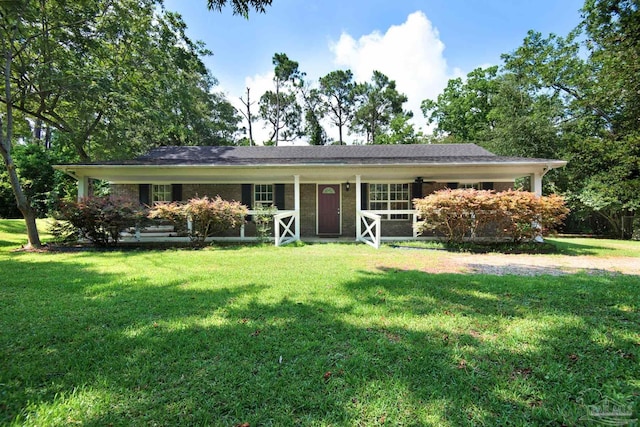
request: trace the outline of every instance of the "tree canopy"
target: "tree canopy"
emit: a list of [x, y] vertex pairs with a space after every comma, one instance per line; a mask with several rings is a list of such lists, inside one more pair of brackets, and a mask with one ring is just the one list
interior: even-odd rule
[[[464, 79], [452, 79], [437, 100], [424, 100], [421, 106], [428, 122], [434, 124], [436, 134], [454, 141], [476, 141], [498, 154], [567, 159], [570, 163], [563, 170], [553, 171], [547, 180], [547, 188], [566, 194], [573, 208], [572, 218], [574, 230], [621, 232], [622, 217], [635, 215], [640, 207], [640, 73], [640, 14], [637, 3], [625, 0], [587, 0], [583, 8], [583, 21], [566, 36], [547, 35], [530, 30], [520, 47], [502, 56], [503, 66], [474, 70]], [[585, 221], [594, 215], [604, 218], [609, 226], [595, 229]]]

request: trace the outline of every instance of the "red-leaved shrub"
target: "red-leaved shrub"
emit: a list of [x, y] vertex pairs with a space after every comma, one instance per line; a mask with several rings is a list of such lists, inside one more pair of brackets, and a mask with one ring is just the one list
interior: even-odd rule
[[89, 197], [76, 201], [66, 201], [61, 204], [59, 214], [61, 219], [67, 221], [80, 235], [98, 246], [114, 246], [118, 243], [121, 233], [130, 227], [134, 227], [146, 219], [146, 210], [136, 202], [128, 199], [106, 197]]
[[569, 212], [562, 197], [555, 195], [541, 197], [529, 192], [511, 190], [498, 193], [468, 189], [444, 189], [436, 192], [422, 199], [415, 199], [414, 204], [423, 220], [417, 224], [418, 232], [434, 231], [452, 242], [461, 242], [465, 239], [472, 240], [479, 236], [500, 238], [506, 236], [517, 242], [534, 238], [539, 235], [551, 232], [560, 225]]

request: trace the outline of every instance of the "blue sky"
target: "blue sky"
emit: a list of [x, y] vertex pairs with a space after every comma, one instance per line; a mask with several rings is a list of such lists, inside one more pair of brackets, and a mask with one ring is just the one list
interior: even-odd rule
[[206, 64], [220, 83], [220, 87], [232, 101], [242, 95], [245, 87], [250, 86], [256, 98], [269, 87], [272, 69], [271, 59], [274, 53], [283, 52], [300, 63], [300, 68], [313, 80], [335, 69], [352, 68], [358, 81], [368, 80], [373, 70], [378, 69], [397, 81], [399, 89], [409, 96], [408, 108], [414, 110], [418, 127], [421, 117], [416, 109], [422, 99], [437, 97], [449, 78], [464, 75], [479, 66], [500, 64], [500, 54], [513, 51], [520, 45], [528, 30], [565, 35], [579, 24], [582, 0], [275, 0], [265, 15], [252, 13], [248, 20], [231, 14], [230, 9], [217, 13], [206, 10], [206, 0], [165, 0], [165, 9], [181, 13], [188, 27], [190, 38], [204, 41], [214, 55], [206, 60]]

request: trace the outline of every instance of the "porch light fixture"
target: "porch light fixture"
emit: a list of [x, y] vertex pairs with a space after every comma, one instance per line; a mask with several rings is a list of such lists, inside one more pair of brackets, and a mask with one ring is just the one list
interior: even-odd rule
[[350, 183], [347, 181], [345, 185], [346, 191], [349, 191], [350, 189]]

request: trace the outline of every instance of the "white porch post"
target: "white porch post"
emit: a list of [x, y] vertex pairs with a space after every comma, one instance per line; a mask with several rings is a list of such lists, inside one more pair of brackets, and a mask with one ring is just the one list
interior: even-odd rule
[[531, 182], [531, 192], [535, 193], [538, 197], [542, 195], [542, 180], [543, 174], [539, 173], [535, 173], [530, 176]]
[[362, 195], [361, 192], [361, 175], [356, 175], [356, 232], [356, 239], [360, 238], [361, 234], [361, 220], [360, 216]]
[[294, 175], [294, 202], [295, 218], [294, 231], [296, 240], [300, 240], [300, 181], [300, 175]]
[[77, 196], [79, 201], [83, 198], [89, 196], [89, 178], [86, 176], [80, 176], [82, 177], [78, 177], [78, 192]]

